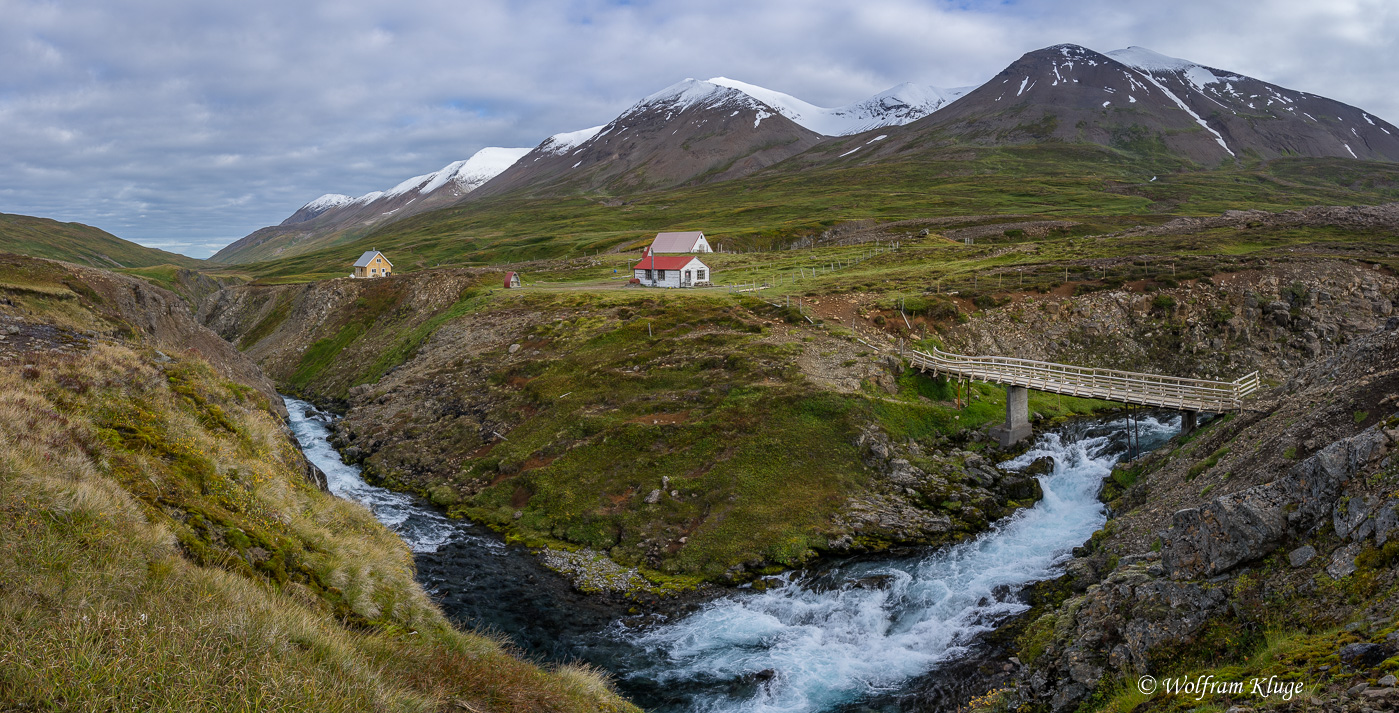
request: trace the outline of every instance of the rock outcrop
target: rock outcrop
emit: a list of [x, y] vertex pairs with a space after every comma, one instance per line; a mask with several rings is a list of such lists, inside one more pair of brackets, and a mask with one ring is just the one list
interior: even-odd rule
[[837, 520], [830, 547], [839, 551], [860, 551], [900, 544], [940, 543], [956, 536], [975, 533], [992, 522], [1043, 498], [1043, 492], [1035, 475], [1002, 470], [979, 454], [957, 449], [949, 453], [926, 452], [914, 441], [900, 447], [875, 425], [867, 426], [856, 440], [864, 463], [880, 475], [869, 492], [852, 497]]
[[1266, 378], [1285, 381], [1295, 376], [1302, 364], [1337, 354], [1346, 343], [1385, 326], [1396, 311], [1395, 296], [1399, 294], [1399, 279], [1367, 265], [1334, 260], [1309, 262], [1293, 262], [1230, 273], [1151, 293], [1117, 290], [1097, 292], [1068, 299], [1025, 302], [987, 312], [984, 317], [950, 330], [946, 337], [949, 346], [973, 354], [1004, 354], [1026, 358], [1201, 378], [1232, 379], [1257, 369]]
[[1070, 564], [1058, 591], [1068, 595], [1025, 625], [1019, 657], [1028, 664], [1012, 697], [1032, 710], [1070, 711], [1101, 691], [1132, 683], [1142, 674], [1164, 675], [1180, 655], [1215, 657], [1262, 628], [1325, 631], [1350, 622], [1337, 647], [1293, 654], [1288, 666], [1313, 672], [1322, 683], [1311, 688], [1325, 710], [1344, 710], [1346, 699], [1381, 700], [1369, 671], [1392, 652], [1393, 642], [1383, 636], [1396, 625], [1390, 593], [1399, 582], [1393, 542], [1399, 535], [1399, 460], [1393, 456], [1399, 433], [1399, 329], [1381, 329], [1340, 347], [1336, 354], [1295, 372], [1287, 384], [1259, 398], [1255, 411], [1204, 427], [1186, 446], [1168, 447], [1133, 465], [1141, 474], [1139, 505], [1115, 515]]
[[[1272, 552], [1291, 535], [1310, 532], [1333, 514], [1338, 536], [1362, 539], [1374, 531], [1376, 523], [1371, 517], [1376, 499], [1362, 495], [1351, 501], [1353, 509], [1336, 502], [1347, 482], [1383, 459], [1399, 439], [1399, 430], [1384, 431], [1379, 424], [1351, 438], [1337, 441], [1293, 467], [1288, 473], [1274, 482], [1218, 498], [1203, 506], [1176, 512], [1173, 526], [1164, 534], [1163, 565], [1172, 578], [1181, 579], [1218, 574]], [[1392, 504], [1384, 510], [1386, 535], [1397, 523]]]

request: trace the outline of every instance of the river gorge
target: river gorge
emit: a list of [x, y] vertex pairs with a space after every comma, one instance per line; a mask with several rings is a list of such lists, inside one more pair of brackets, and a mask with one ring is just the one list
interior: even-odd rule
[[[1027, 608], [1021, 593], [1028, 584], [1057, 576], [1073, 548], [1085, 542], [1107, 519], [1097, 496], [1103, 479], [1126, 452], [1127, 420], [1111, 418], [1079, 421], [1040, 435], [1028, 451], [1001, 466], [1016, 471], [1047, 455], [1055, 461], [1052, 473], [1041, 477], [1044, 500], [995, 524], [982, 535], [951, 546], [927, 549], [908, 556], [836, 560], [783, 576], [784, 585], [759, 592], [742, 588], [729, 591], [688, 613], [642, 619], [622, 605], [579, 593], [522, 547], [506, 545], [482, 526], [447, 518], [423, 500], [365, 483], [356, 466], [344, 464], [326, 439], [333, 416], [301, 400], [285, 398], [293, 429], [306, 456], [326, 473], [331, 492], [364, 505], [405, 540], [416, 555], [419, 579], [449, 615], [463, 625], [502, 634], [534, 658], [556, 662], [584, 661], [611, 673], [620, 690], [646, 709], [663, 711], [784, 711], [901, 710], [925, 688], [939, 688], [938, 671], [975, 652], [979, 637]], [[1139, 425], [1142, 446], [1152, 449], [1176, 434], [1178, 417], [1146, 417]]]

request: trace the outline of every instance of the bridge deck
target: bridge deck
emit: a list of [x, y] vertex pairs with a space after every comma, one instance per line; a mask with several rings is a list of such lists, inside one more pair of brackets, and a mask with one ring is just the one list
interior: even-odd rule
[[1232, 382], [1192, 379], [1107, 369], [1101, 369], [998, 356], [968, 356], [944, 352], [934, 349], [932, 353], [913, 351], [908, 354], [912, 366], [921, 370], [993, 383], [1025, 387], [1047, 392], [1189, 411], [1217, 413], [1241, 409], [1244, 398], [1260, 387], [1257, 371]]

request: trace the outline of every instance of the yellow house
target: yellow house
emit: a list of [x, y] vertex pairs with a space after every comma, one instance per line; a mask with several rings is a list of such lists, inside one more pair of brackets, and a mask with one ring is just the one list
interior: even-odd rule
[[354, 272], [351, 276], [355, 278], [367, 278], [386, 277], [391, 274], [392, 265], [379, 251], [371, 250], [364, 253], [354, 264]]

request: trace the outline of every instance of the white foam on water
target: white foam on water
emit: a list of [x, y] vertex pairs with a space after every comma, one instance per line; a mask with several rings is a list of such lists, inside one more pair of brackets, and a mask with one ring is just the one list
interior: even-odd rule
[[434, 552], [443, 545], [455, 539], [466, 539], [495, 550], [504, 547], [499, 542], [464, 532], [462, 524], [450, 520], [432, 508], [421, 505], [412, 495], [396, 492], [369, 484], [364, 480], [358, 466], [344, 463], [328, 441], [328, 424], [333, 420], [331, 415], [304, 401], [282, 396], [290, 417], [291, 428], [306, 457], [326, 474], [329, 490], [336, 496], [362, 504], [382, 523], [399, 534], [414, 552]]
[[[800, 713], [824, 710], [897, 688], [963, 653], [976, 636], [1028, 608], [1016, 595], [1024, 585], [1057, 576], [1072, 551], [1105, 523], [1105, 511], [1096, 494], [1121, 453], [1109, 431], [1123, 432], [1128, 424], [1123, 419], [1078, 440], [1067, 441], [1057, 433], [1043, 434], [1029, 451], [1001, 467], [1020, 470], [1044, 455], [1054, 459], [1054, 472], [1040, 478], [1045, 497], [1033, 507], [1001, 521], [976, 539], [936, 550], [923, 557], [844, 566], [836, 575], [844, 584], [801, 582], [768, 591], [716, 600], [694, 615], [627, 638], [650, 653], [651, 663], [625, 675], [664, 687], [696, 689], [687, 710]], [[1177, 432], [1179, 419], [1140, 421], [1141, 438], [1148, 443], [1160, 442]], [[770, 677], [755, 686], [732, 686], [766, 670]], [[882, 575], [885, 585], [869, 587], [869, 578]]]

